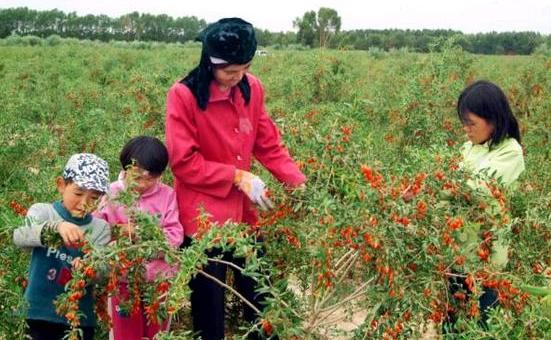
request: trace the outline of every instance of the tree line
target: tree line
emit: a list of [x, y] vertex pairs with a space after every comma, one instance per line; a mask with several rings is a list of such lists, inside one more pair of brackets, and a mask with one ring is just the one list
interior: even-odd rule
[[208, 24], [203, 20], [194, 16], [173, 18], [164, 14], [160, 15], [142, 14], [134, 12], [114, 18], [104, 15], [92, 15], [78, 16], [75, 12], [65, 13], [56, 9], [44, 11], [33, 10], [25, 7], [0, 10], [0, 38], [4, 38], [13, 34], [18, 35], [34, 35], [43, 38], [52, 35], [58, 35], [65, 38], [72, 38], [98, 40], [104, 41], [117, 40], [132, 41], [137, 40], [148, 41], [183, 42], [195, 39], [196, 35]]
[[[551, 35], [545, 35], [535, 32], [513, 32], [465, 34], [459, 31], [442, 29], [405, 30], [401, 29], [386, 29], [382, 30], [368, 29], [341, 31], [341, 17], [334, 9], [322, 7], [317, 11], [309, 11], [292, 22], [297, 32], [271, 32], [267, 30], [257, 29], [257, 38], [260, 46], [297, 46], [368, 50], [372, 48], [384, 50], [405, 48], [417, 52], [428, 52], [435, 39], [446, 39], [455, 35], [458, 42], [464, 49], [473, 53], [486, 54], [531, 54], [539, 45], [546, 44], [551, 47]], [[114, 18], [104, 15], [91, 15], [80, 16], [73, 12], [65, 13], [56, 9], [41, 11], [21, 7], [21, 8], [0, 9], [0, 39], [13, 35], [32, 35], [44, 38], [51, 35], [57, 35], [61, 37], [107, 41], [115, 40], [132, 41], [186, 42], [194, 40], [198, 34], [208, 24], [205, 20], [192, 16], [187, 16], [174, 18], [165, 14], [155, 15], [134, 12]]]

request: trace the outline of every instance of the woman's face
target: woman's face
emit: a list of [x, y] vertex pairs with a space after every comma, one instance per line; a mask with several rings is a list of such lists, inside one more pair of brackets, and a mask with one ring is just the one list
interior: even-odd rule
[[224, 91], [236, 85], [240, 82], [243, 77], [248, 71], [251, 63], [250, 63], [240, 65], [238, 64], [231, 64], [226, 66], [218, 67], [215, 66], [213, 70], [214, 79], [216, 80], [219, 85], [220, 89]]
[[464, 131], [469, 139], [473, 144], [482, 144], [489, 140], [494, 130], [493, 125], [483, 118], [482, 118], [471, 112], [468, 112], [464, 117], [462, 122]]

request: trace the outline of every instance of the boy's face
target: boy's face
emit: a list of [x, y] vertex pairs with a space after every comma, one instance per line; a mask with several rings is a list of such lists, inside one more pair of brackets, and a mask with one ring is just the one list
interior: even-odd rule
[[61, 177], [57, 177], [56, 182], [58, 191], [62, 196], [63, 205], [70, 213], [74, 217], [81, 218], [95, 210], [99, 200], [103, 194], [100, 192], [94, 190], [84, 189], [72, 182], [68, 183]]
[[146, 192], [155, 186], [159, 181], [161, 176], [157, 176], [153, 175], [148, 171], [136, 166], [124, 172], [125, 174], [124, 178], [127, 185], [130, 181], [132, 184], [132, 189], [136, 191], [140, 195]]

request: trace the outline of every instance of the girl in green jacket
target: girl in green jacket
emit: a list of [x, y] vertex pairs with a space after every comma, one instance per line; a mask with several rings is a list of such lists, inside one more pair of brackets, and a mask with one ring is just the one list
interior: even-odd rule
[[469, 140], [463, 145], [462, 150], [464, 166], [477, 173], [483, 173], [500, 181], [504, 186], [510, 187], [524, 170], [524, 160], [518, 123], [512, 112], [506, 97], [502, 90], [493, 83], [486, 81], [477, 81], [463, 90], [458, 100], [457, 111], [465, 132]]
[[[506, 188], [514, 188], [514, 183], [525, 169], [523, 153], [518, 122], [513, 114], [505, 94], [497, 85], [487, 81], [477, 81], [464, 89], [458, 98], [457, 112], [469, 141], [464, 144], [461, 150], [463, 157], [463, 167], [473, 172], [478, 179], [469, 181], [469, 186], [490, 193], [485, 180], [495, 179]], [[481, 325], [485, 328], [488, 315], [488, 310], [498, 305], [497, 291], [486, 287], [479, 299], [479, 307], [481, 314]], [[494, 242], [491, 259], [492, 263], [498, 267], [504, 267], [507, 262], [507, 247], [503, 241], [498, 239]], [[451, 295], [460, 290], [470, 293], [463, 277], [454, 275], [450, 280], [450, 291]], [[475, 237], [468, 237], [470, 241], [478, 243], [478, 230], [476, 230], [476, 223], [471, 223], [465, 233]], [[444, 326], [445, 331], [456, 322], [451, 314], [448, 321]]]

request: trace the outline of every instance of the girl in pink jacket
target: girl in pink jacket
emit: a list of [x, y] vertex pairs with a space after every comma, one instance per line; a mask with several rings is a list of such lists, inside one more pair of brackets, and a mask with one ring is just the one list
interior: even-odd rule
[[[160, 182], [160, 178], [168, 163], [168, 152], [163, 143], [157, 138], [146, 136], [138, 136], [129, 141], [123, 148], [120, 155], [120, 161], [123, 169], [136, 165], [138, 174], [134, 179], [136, 185], [134, 189], [139, 193], [138, 207], [143, 211], [159, 217], [161, 227], [170, 245], [177, 247], [183, 242], [183, 229], [179, 221], [176, 196], [172, 188]], [[113, 297], [110, 302], [111, 306], [113, 327], [111, 337], [116, 340], [140, 340], [144, 338], [152, 339], [159, 332], [166, 329], [166, 322], [162, 325], [148, 324], [145, 314], [142, 310], [138, 313], [128, 315], [119, 313], [119, 297]], [[105, 220], [110, 224], [124, 226], [130, 234], [133, 228], [125, 213], [125, 207], [106, 203], [95, 215]], [[152, 281], [158, 278], [171, 277], [177, 269], [169, 265], [163, 259], [157, 259], [146, 264], [146, 281]], [[119, 179], [110, 185], [109, 195], [113, 197], [126, 187], [126, 172], [122, 170], [119, 175]], [[127, 291], [126, 284], [121, 283], [120, 292], [123, 297]]]

